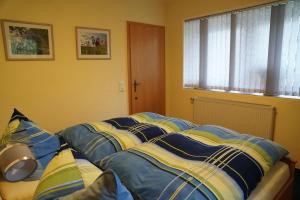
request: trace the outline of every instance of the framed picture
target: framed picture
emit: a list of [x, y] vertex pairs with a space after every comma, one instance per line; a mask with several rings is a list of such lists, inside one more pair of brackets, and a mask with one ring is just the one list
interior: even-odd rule
[[48, 24], [40, 24], [28, 22], [15, 21], [7, 20], [3, 20], [2, 23], [3, 38], [5, 49], [6, 59], [9, 60], [53, 60], [54, 58], [53, 44], [52, 33], [52, 25]]
[[75, 29], [76, 33], [77, 53], [77, 58], [80, 59], [109, 59], [111, 58], [110, 47], [110, 30], [104, 29], [89, 28], [81, 27], [76, 27]]

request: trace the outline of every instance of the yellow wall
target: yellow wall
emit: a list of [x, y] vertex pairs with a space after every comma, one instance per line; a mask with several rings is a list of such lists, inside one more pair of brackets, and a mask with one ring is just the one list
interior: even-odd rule
[[[0, 19], [22, 20], [32, 22], [48, 23], [53, 25], [55, 54], [55, 61], [5, 61], [1, 32], [0, 36], [0, 136], [3, 131], [14, 107], [18, 108], [35, 121], [42, 127], [51, 131], [56, 131], [73, 124], [81, 122], [100, 120], [115, 116], [128, 114], [127, 91], [121, 94], [118, 87], [119, 81], [123, 80], [127, 88], [127, 43], [126, 20], [153, 24], [164, 25], [164, 7], [162, 1], [157, 0], [34, 0], [0, 0]], [[103, 28], [111, 30], [111, 60], [76, 60], [75, 26]]]
[[[190, 98], [196, 96], [211, 97], [221, 99], [230, 99], [245, 102], [268, 104], [276, 107], [277, 111], [275, 130], [275, 141], [285, 146], [290, 152], [291, 157], [300, 162], [300, 148], [299, 144], [300, 138], [300, 100], [248, 95], [230, 94], [226, 93], [205, 91], [187, 89], [183, 89], [183, 64], [183, 23], [184, 19], [199, 16], [203, 16], [214, 13], [222, 12], [238, 8], [246, 7], [268, 2], [267, 0], [215, 0], [211, 1], [205, 0], [173, 0], [168, 2], [166, 18], [166, 46], [167, 96], [167, 114], [172, 116], [181, 117], [192, 121], [192, 104], [190, 104]], [[296, 167], [300, 168], [299, 162]]]

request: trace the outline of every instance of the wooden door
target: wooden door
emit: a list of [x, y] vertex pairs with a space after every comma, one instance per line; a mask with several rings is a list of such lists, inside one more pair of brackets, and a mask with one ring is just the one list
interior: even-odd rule
[[127, 26], [128, 36], [128, 53], [129, 75], [129, 106], [130, 114], [140, 112], [155, 112], [165, 115], [165, 35], [164, 27], [160, 26], [132, 22], [128, 22]]

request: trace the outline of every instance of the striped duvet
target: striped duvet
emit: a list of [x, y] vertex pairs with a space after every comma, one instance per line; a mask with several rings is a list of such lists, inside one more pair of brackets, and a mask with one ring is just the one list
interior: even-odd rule
[[75, 149], [87, 157], [93, 164], [98, 164], [103, 158], [112, 154], [135, 146], [144, 142], [148, 142], [154, 138], [171, 132], [176, 132], [186, 130], [195, 127], [195, 125], [187, 121], [175, 118], [167, 117], [157, 114], [149, 112], [145, 112], [132, 115], [128, 117], [122, 117], [106, 120], [101, 122], [80, 124], [66, 129], [60, 132], [59, 135]]
[[267, 140], [244, 134], [239, 134], [219, 127], [209, 126], [200, 126], [195, 128], [176, 133], [172, 133], [160, 136], [147, 143], [142, 144], [125, 151], [119, 152], [108, 157], [101, 161], [100, 166], [103, 170], [108, 169], [113, 169], [136, 199], [178, 199], [182, 200], [187, 199], [247, 199], [247, 198], [262, 178], [279, 159], [289, 153], [279, 145]]

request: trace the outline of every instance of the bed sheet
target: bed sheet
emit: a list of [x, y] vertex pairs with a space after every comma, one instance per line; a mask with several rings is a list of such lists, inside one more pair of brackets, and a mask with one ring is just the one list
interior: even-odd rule
[[286, 182], [290, 176], [289, 167], [286, 163], [279, 161], [279, 162], [275, 164], [273, 168], [270, 171], [262, 180], [251, 194], [248, 199], [249, 200], [272, 200], [275, 196], [280, 190]]
[[1, 176], [0, 181], [0, 193], [3, 200], [31, 200], [34, 194], [36, 188], [39, 182], [38, 180], [34, 181], [25, 181], [15, 182], [11, 182], [5, 181]]

